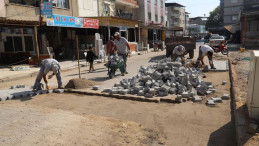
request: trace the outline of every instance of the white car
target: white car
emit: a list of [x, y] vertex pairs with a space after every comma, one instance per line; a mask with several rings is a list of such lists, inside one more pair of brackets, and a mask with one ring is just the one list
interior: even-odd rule
[[219, 47], [221, 42], [223, 41], [225, 44], [225, 38], [222, 36], [213, 36], [210, 38], [209, 45], [210, 46], [215, 47]]

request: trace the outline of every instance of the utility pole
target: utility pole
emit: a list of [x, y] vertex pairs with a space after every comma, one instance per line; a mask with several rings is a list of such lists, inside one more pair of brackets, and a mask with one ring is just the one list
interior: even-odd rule
[[80, 64], [80, 57], [79, 54], [80, 56], [79, 49], [79, 44], [78, 40], [78, 36], [76, 33], [76, 40], [77, 54], [78, 64], [79, 78], [81, 78]]
[[[35, 40], [36, 45], [37, 59], [37, 63], [39, 66], [40, 62], [40, 56], [39, 47], [38, 32], [37, 26], [35, 24], [34, 28]], [[42, 22], [41, 11], [42, 8], [41, 7], [42, 0], [38, 1], [40, 2], [39, 5], [39, 29], [40, 27]], [[40, 33], [39, 34], [40, 36]]]

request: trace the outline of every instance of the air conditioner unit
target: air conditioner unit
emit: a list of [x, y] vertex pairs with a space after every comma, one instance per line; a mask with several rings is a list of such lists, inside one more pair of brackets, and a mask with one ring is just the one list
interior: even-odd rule
[[252, 119], [259, 120], [259, 89], [258, 91], [259, 83], [259, 51], [253, 51], [251, 52], [250, 63], [250, 68], [248, 80], [248, 95], [247, 104], [250, 118]]

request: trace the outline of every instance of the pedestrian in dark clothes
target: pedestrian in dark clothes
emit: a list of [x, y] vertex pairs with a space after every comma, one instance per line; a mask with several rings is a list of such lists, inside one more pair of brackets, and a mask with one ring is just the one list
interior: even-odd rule
[[94, 71], [94, 67], [93, 64], [94, 60], [98, 58], [94, 53], [93, 51], [93, 47], [89, 47], [89, 51], [87, 51], [86, 61], [90, 63], [89, 72], [93, 72]]

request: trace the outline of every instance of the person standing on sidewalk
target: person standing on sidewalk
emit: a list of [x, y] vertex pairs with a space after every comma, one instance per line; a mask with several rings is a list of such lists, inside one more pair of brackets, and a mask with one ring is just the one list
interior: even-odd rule
[[211, 69], [216, 69], [214, 66], [213, 62], [213, 58], [212, 60], [214, 51], [210, 46], [206, 45], [203, 45], [199, 47], [199, 54], [198, 58], [196, 62], [195, 68], [199, 68], [198, 67], [201, 61], [203, 66], [204, 65], [205, 65], [203, 60], [205, 56], [208, 56], [210, 67], [211, 65]]
[[86, 62], [87, 60], [90, 64], [89, 71], [89, 73], [94, 71], [94, 67], [93, 64], [94, 60], [98, 58], [93, 51], [93, 47], [89, 47], [89, 51], [87, 51]]
[[111, 55], [115, 55], [115, 53], [116, 49], [115, 51], [114, 37], [112, 36], [111, 36], [109, 41], [107, 43], [107, 52], [106, 52], [109, 58]]
[[36, 79], [35, 83], [33, 87], [33, 91], [37, 91], [38, 88], [42, 79], [42, 77], [44, 81], [47, 89], [49, 89], [48, 82], [46, 77], [49, 71], [53, 71], [53, 73], [47, 77], [49, 78], [47, 79], [51, 79], [55, 74], [58, 82], [58, 88], [60, 89], [64, 88], [62, 86], [62, 81], [60, 73], [60, 65], [58, 61], [54, 59], [44, 59], [42, 62], [40, 70]]
[[123, 72], [122, 75], [123, 77], [125, 72], [127, 75], [128, 73], [126, 67], [127, 69], [127, 60], [128, 52], [130, 52], [130, 47], [127, 39], [123, 37], [120, 36], [119, 32], [116, 32], [114, 36], [115, 36], [116, 39], [114, 40], [115, 46], [115, 50], [117, 50], [118, 55], [122, 57], [124, 62], [124, 74]]

